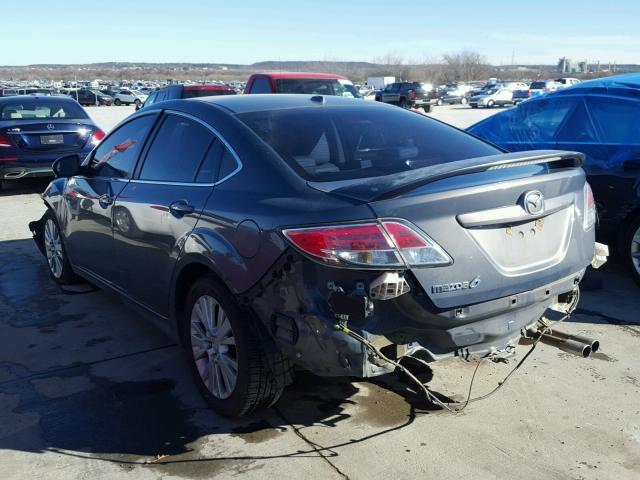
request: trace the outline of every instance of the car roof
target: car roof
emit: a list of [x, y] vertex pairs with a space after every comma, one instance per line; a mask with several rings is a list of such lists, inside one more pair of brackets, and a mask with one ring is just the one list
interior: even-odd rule
[[276, 73], [256, 73], [251, 76], [265, 76], [269, 77], [273, 79], [340, 79], [347, 80], [347, 78], [343, 76], [334, 74], [318, 73], [296, 72], [280, 72]]
[[200, 97], [182, 100], [188, 102], [202, 102], [217, 105], [235, 114], [257, 111], [287, 109], [291, 108], [320, 107], [324, 106], [335, 107], [342, 107], [375, 108], [388, 107], [388, 105], [377, 102], [366, 102], [360, 99], [326, 95], [292, 94], [253, 94], [249, 95], [235, 95], [208, 97]]

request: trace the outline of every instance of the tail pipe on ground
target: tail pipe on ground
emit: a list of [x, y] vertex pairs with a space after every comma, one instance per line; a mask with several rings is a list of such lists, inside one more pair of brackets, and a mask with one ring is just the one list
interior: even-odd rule
[[[585, 358], [589, 357], [593, 353], [598, 351], [600, 345], [598, 340], [591, 339], [577, 335], [573, 335], [555, 330], [553, 330], [544, 334], [541, 341], [545, 343], [556, 347], [562, 350], [580, 355]], [[541, 331], [539, 330], [530, 330], [528, 333], [534, 338], [539, 338]]]

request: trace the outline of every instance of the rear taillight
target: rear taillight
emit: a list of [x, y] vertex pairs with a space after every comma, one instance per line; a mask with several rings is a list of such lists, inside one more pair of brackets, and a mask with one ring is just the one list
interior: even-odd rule
[[89, 141], [89, 143], [93, 146], [95, 146], [99, 144], [101, 140], [105, 137], [105, 133], [101, 130], [99, 129], [95, 129], [97, 130], [94, 130]]
[[408, 225], [397, 221], [384, 221], [380, 223], [373, 223], [293, 229], [284, 230], [283, 234], [297, 248], [316, 259], [337, 266], [354, 266], [376, 268], [397, 268], [444, 265], [450, 264], [452, 260], [443, 249], [427, 236]]
[[9, 161], [17, 161], [18, 159], [18, 157], [0, 157], [0, 162]]
[[9, 148], [13, 146], [11, 142], [8, 137], [2, 134], [0, 134], [0, 148]]
[[596, 218], [597, 214], [595, 201], [593, 193], [591, 187], [586, 181], [583, 189], [584, 195], [584, 205], [583, 226], [585, 230], [591, 229], [596, 222]]

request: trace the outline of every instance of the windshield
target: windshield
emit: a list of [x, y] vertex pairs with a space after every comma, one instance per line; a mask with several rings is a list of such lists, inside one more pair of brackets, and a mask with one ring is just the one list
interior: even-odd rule
[[57, 118], [72, 119], [87, 119], [88, 117], [80, 105], [69, 102], [42, 101], [36, 103], [26, 102], [18, 102], [6, 104], [0, 106], [0, 118], [3, 120], [22, 120], [45, 119]]
[[544, 89], [546, 86], [546, 82], [533, 82], [530, 86], [529, 88], [532, 89]]
[[237, 116], [304, 178], [313, 181], [330, 181], [386, 175], [468, 158], [498, 154], [499, 150], [463, 132], [421, 115], [401, 109], [392, 109], [352, 107], [330, 107], [319, 109], [304, 108], [244, 113]]

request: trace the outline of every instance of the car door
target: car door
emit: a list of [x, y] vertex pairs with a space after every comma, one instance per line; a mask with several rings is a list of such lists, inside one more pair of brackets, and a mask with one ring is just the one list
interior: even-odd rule
[[126, 293], [135, 300], [160, 315], [167, 316], [169, 291], [172, 272], [185, 240], [194, 228], [212, 190], [223, 149], [223, 145], [211, 128], [192, 117], [171, 111], [163, 116], [133, 180], [126, 187], [114, 204], [114, 216], [115, 262], [123, 275]]
[[72, 177], [68, 181], [63, 195], [67, 207], [66, 212], [65, 233], [69, 257], [74, 267], [114, 286], [120, 284], [120, 274], [113, 260], [113, 234], [112, 221], [113, 205], [130, 179], [147, 136], [156, 120], [158, 115], [154, 113], [136, 117], [110, 133], [83, 163], [84, 175]]
[[398, 103], [400, 98], [399, 93], [401, 84], [397, 83], [389, 84], [382, 93], [382, 98], [383, 102], [388, 103]]

